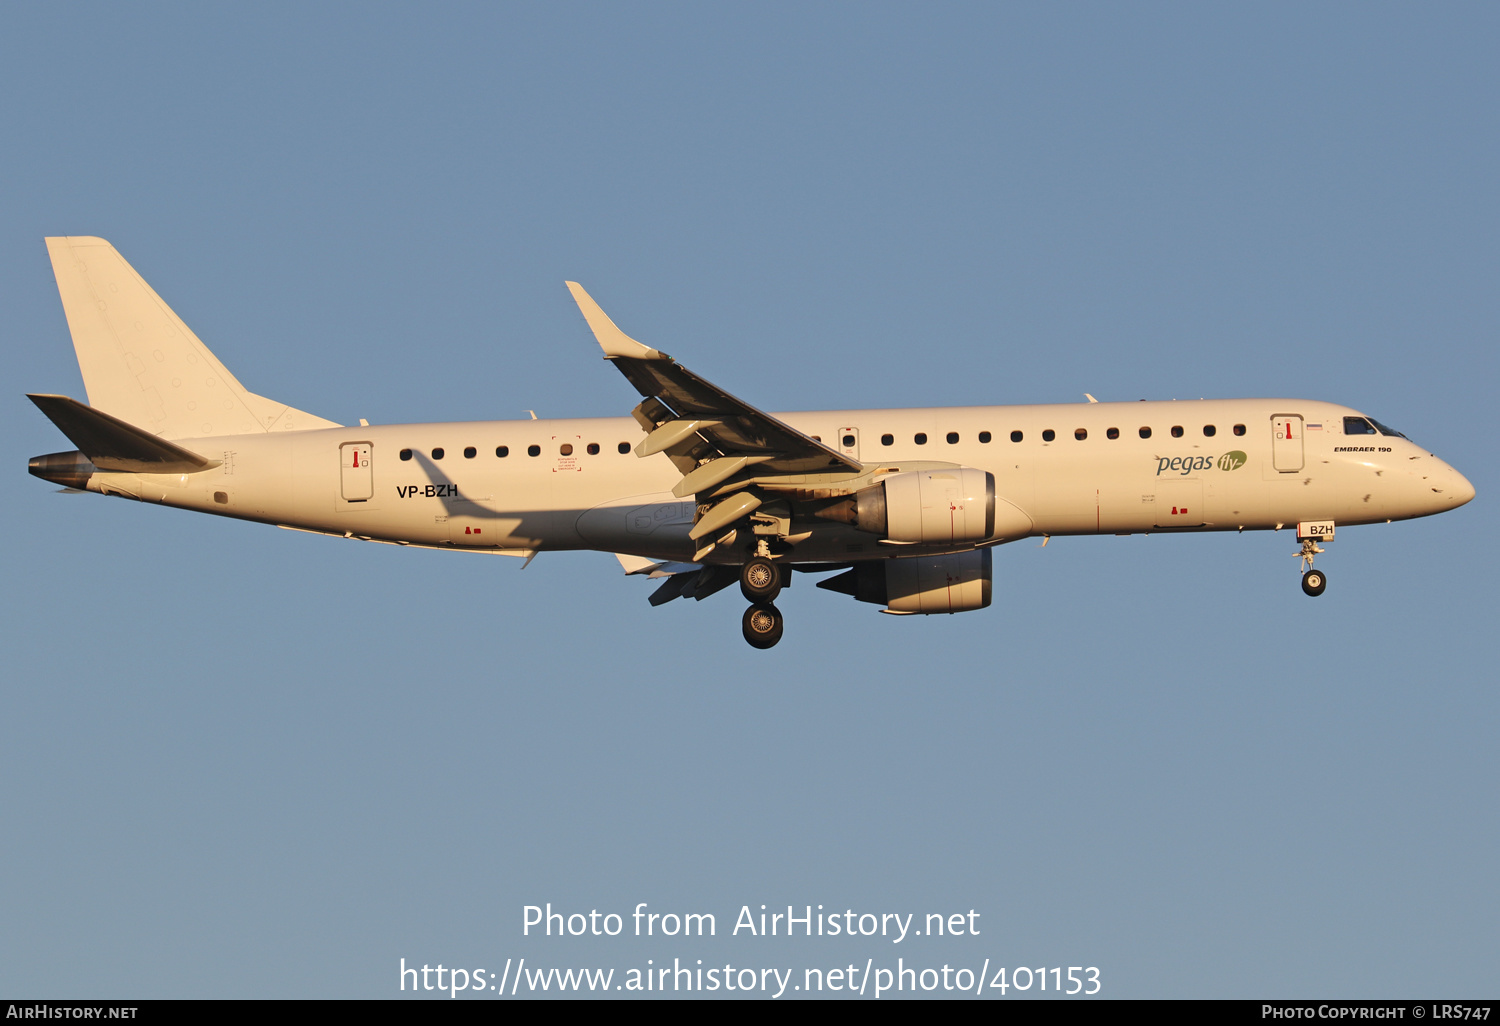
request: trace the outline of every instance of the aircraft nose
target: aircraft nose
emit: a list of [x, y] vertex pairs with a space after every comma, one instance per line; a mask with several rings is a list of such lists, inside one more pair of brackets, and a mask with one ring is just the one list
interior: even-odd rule
[[1475, 488], [1465, 476], [1441, 459], [1433, 456], [1436, 465], [1420, 478], [1419, 485], [1430, 493], [1426, 500], [1435, 513], [1457, 508], [1471, 501], [1475, 495]]
[[1447, 490], [1452, 497], [1454, 507], [1460, 506], [1469, 502], [1475, 497], [1476, 492], [1471, 482], [1458, 471], [1450, 467], [1449, 470], [1452, 476], [1452, 481]]

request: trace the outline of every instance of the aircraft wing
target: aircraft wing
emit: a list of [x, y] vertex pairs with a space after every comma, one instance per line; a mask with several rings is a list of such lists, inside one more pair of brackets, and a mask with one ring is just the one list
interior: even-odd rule
[[683, 497], [705, 490], [754, 465], [756, 474], [799, 474], [836, 469], [860, 472], [861, 464], [694, 374], [669, 356], [627, 337], [577, 282], [566, 283], [606, 356], [645, 399], [634, 414], [650, 434], [635, 450], [641, 457], [667, 451], [686, 476], [676, 492]]

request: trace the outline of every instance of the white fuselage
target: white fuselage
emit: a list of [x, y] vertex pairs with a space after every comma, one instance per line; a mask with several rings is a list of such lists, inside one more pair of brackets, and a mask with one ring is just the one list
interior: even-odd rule
[[[1031, 535], [1118, 534], [1163, 531], [1273, 529], [1307, 520], [1360, 524], [1424, 516], [1454, 508], [1473, 497], [1473, 486], [1445, 462], [1401, 436], [1343, 433], [1344, 419], [1358, 411], [1328, 403], [1285, 398], [776, 413], [776, 417], [876, 470], [902, 468], [903, 461], [963, 465], [994, 474], [996, 495], [1019, 511], [993, 541]], [[643, 429], [630, 417], [362, 426], [178, 440], [223, 465], [187, 476], [94, 472], [88, 490], [299, 529], [401, 544], [508, 553], [585, 548], [670, 560], [690, 559], [694, 501], [672, 496], [682, 474], [664, 454], [639, 459], [632, 451]], [[793, 535], [794, 561], [853, 561], [897, 554], [848, 525], [818, 520]]]

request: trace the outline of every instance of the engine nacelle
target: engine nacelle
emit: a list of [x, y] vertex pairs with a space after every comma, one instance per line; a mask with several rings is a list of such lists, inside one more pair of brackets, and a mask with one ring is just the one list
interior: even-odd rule
[[818, 583], [818, 587], [850, 595], [860, 601], [884, 604], [892, 613], [954, 613], [984, 608], [990, 605], [992, 596], [992, 549], [985, 548], [958, 553], [932, 556], [917, 556], [861, 562], [845, 573]]
[[852, 523], [856, 528], [896, 542], [954, 544], [983, 540], [991, 537], [994, 531], [996, 502], [994, 476], [987, 472], [970, 468], [913, 471], [891, 475], [855, 494]]

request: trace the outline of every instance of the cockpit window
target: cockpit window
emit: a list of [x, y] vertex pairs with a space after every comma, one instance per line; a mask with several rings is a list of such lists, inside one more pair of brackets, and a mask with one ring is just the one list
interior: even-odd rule
[[1375, 427], [1363, 417], [1344, 417], [1344, 435], [1373, 435], [1377, 433]]
[[1371, 419], [1371, 421], [1382, 435], [1406, 438], [1404, 434], [1378, 421]]

